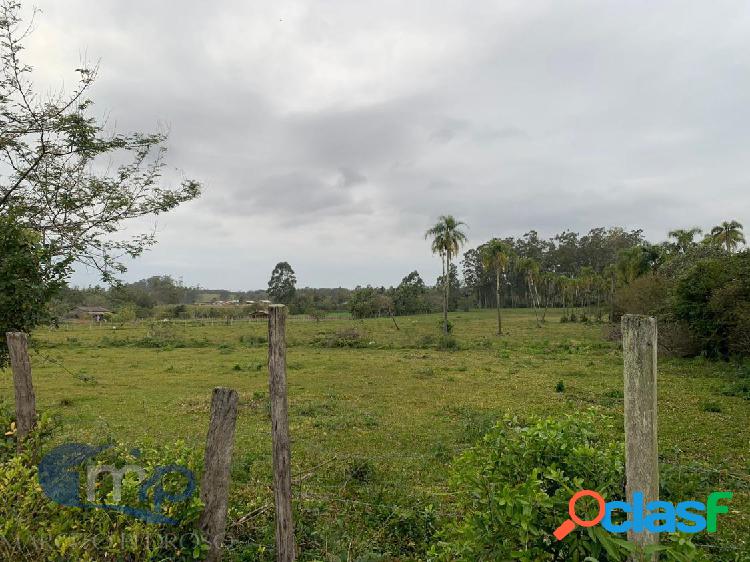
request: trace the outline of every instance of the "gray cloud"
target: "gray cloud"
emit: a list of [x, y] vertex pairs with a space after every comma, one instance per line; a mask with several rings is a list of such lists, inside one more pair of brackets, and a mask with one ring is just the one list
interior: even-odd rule
[[[130, 278], [161, 272], [184, 276], [185, 282], [241, 288], [263, 286], [275, 261], [286, 259], [296, 267], [302, 285], [392, 284], [416, 266], [432, 281], [440, 270], [421, 234], [439, 214], [450, 212], [469, 223], [472, 245], [492, 236], [519, 235], [533, 227], [543, 234], [613, 224], [642, 228], [653, 238], [663, 237], [670, 228], [697, 224], [705, 227], [729, 217], [748, 222], [750, 171], [746, 163], [750, 130], [750, 74], [750, 13], [745, 2], [724, 1], [702, 4], [593, 1], [476, 3], [303, 1], [255, 2], [230, 1], [213, 10], [197, 0], [117, 3], [39, 0], [43, 13], [27, 54], [44, 81], [70, 80], [82, 51], [101, 62], [102, 72], [93, 94], [97, 108], [122, 130], [170, 126], [170, 179], [186, 174], [206, 182], [204, 198], [158, 220], [161, 245], [131, 265]], [[85, 282], [94, 278], [82, 271], [76, 279]]]

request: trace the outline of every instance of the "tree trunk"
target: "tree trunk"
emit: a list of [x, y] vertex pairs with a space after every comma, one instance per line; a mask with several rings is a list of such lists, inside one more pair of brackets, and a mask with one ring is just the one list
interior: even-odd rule
[[443, 328], [444, 334], [448, 335], [448, 309], [449, 291], [449, 287], [450, 279], [449, 281], [450, 269], [450, 252], [446, 252], [445, 257], [444, 280], [444, 292], [443, 315], [444, 316], [443, 323]]
[[501, 308], [500, 293], [500, 271], [498, 268], [496, 271], [496, 296], [497, 318], [497, 335], [502, 335], [502, 328], [501, 313], [500, 306]]

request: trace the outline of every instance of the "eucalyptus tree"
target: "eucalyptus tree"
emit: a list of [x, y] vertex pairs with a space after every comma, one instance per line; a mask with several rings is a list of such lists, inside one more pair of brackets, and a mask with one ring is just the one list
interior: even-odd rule
[[294, 271], [287, 261], [277, 263], [272, 272], [268, 284], [267, 294], [275, 301], [273, 302], [289, 305], [295, 297], [297, 279]]
[[616, 287], [617, 269], [614, 263], [610, 263], [604, 268], [603, 275], [604, 279], [608, 281], [609, 288], [608, 291], [609, 315], [609, 322], [615, 322], [615, 293]]
[[554, 306], [561, 292], [562, 280], [563, 276], [551, 271], [542, 271], [539, 277], [539, 287], [541, 295], [541, 303], [543, 307], [541, 315], [541, 321], [543, 324], [546, 320], [546, 313], [551, 306]]
[[452, 257], [456, 255], [467, 240], [467, 238], [461, 227], [466, 226], [464, 222], [456, 220], [452, 215], [441, 215], [435, 225], [426, 231], [425, 235], [425, 239], [431, 240], [431, 248], [433, 253], [440, 255], [443, 266], [443, 330], [446, 335], [448, 332], [448, 308], [450, 277], [449, 273]]
[[728, 253], [732, 253], [741, 244], [745, 244], [746, 242], [743, 232], [743, 225], [735, 220], [730, 221], [724, 221], [719, 225], [715, 226], [710, 232], [709, 237], [713, 242], [723, 246]]
[[538, 311], [540, 304], [540, 300], [537, 286], [540, 273], [540, 266], [538, 262], [531, 258], [522, 258], [515, 263], [518, 270], [522, 275], [525, 281], [529, 303], [532, 307], [534, 311], [537, 326], [541, 326]]
[[485, 244], [482, 248], [482, 260], [486, 269], [493, 272], [495, 277], [495, 281], [497, 320], [497, 334], [502, 336], [502, 325], [501, 308], [502, 304], [501, 293], [501, 278], [504, 284], [506, 271], [511, 257], [511, 251], [509, 246], [504, 242], [496, 238]]

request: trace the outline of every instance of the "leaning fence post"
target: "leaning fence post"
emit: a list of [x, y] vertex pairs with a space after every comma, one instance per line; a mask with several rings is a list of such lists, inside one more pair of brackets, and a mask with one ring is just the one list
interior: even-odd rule
[[[641, 315], [625, 315], [622, 319], [622, 328], [624, 371], [624, 410], [626, 457], [626, 496], [629, 503], [634, 506], [633, 497], [636, 492], [642, 492], [644, 505], [659, 499], [659, 478], [657, 432], [657, 326], [655, 318]], [[659, 535], [645, 531], [636, 534], [631, 529], [628, 533], [628, 540], [640, 547], [657, 544]], [[658, 561], [658, 553], [651, 556], [637, 555], [630, 560], [642, 561], [649, 560]], [[633, 520], [633, 514], [628, 514], [628, 519]]]
[[225, 532], [230, 476], [230, 469], [237, 414], [238, 396], [236, 390], [218, 387], [213, 389], [209, 428], [207, 436], [204, 467], [200, 495], [205, 507], [199, 522], [200, 529], [206, 534], [209, 544], [208, 562], [217, 562], [221, 560], [221, 550]]
[[291, 500], [291, 463], [286, 376], [286, 346], [285, 335], [286, 307], [282, 305], [270, 305], [269, 310], [268, 336], [269, 346], [268, 358], [269, 374], [269, 392], [271, 404], [272, 437], [273, 445], [273, 472], [275, 501], [277, 562], [292, 562], [296, 558]]
[[18, 445], [20, 450], [21, 442], [33, 428], [36, 422], [35, 394], [33, 389], [31, 365], [28, 354], [28, 339], [26, 334], [22, 332], [7, 332], [6, 337], [14, 383], [15, 395], [16, 427]]

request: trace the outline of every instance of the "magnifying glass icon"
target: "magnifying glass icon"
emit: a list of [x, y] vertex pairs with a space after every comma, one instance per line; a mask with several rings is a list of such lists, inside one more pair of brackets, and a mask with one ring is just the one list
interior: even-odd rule
[[[603, 519], [606, 509], [605, 501], [601, 495], [594, 491], [588, 490], [581, 490], [573, 495], [569, 501], [569, 514], [570, 518], [564, 521], [553, 533], [557, 540], [561, 540], [574, 530], [576, 526], [591, 527], [597, 524]], [[575, 510], [575, 504], [580, 498], [586, 496], [594, 498], [597, 502], [599, 507], [599, 511], [596, 517], [591, 520], [583, 520], [578, 517]]]

